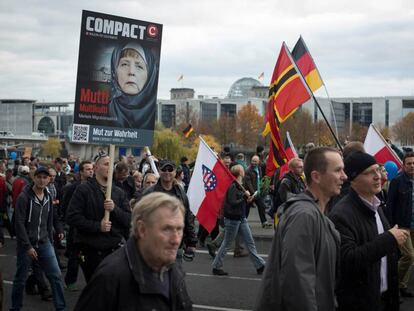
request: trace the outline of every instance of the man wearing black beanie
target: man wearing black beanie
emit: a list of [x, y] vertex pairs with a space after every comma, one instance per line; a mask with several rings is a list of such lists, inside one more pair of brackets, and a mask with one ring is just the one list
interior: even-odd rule
[[334, 223], [341, 236], [340, 269], [340, 277], [337, 288], [338, 311], [399, 310], [399, 303], [397, 264], [398, 256], [398, 245], [403, 243], [408, 238], [408, 233], [397, 226], [390, 228], [389, 224], [385, 217], [376, 194], [381, 191], [381, 181], [380, 168], [375, 159], [371, 155], [361, 152], [356, 152], [349, 155], [344, 161], [346, 173], [351, 184], [351, 188], [346, 196], [334, 206], [329, 216]]

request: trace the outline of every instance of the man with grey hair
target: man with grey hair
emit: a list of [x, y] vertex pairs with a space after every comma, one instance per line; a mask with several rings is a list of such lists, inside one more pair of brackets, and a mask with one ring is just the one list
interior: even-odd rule
[[126, 246], [109, 255], [99, 266], [91, 280], [83, 291], [74, 310], [127, 310], [144, 308], [150, 310], [192, 310], [192, 303], [188, 295], [181, 266], [175, 263], [177, 252], [183, 236], [185, 210], [181, 201], [170, 195], [160, 192], [154, 192], [145, 196], [134, 206], [131, 224], [131, 234]]
[[[261, 191], [261, 187], [262, 171], [260, 167], [260, 159], [258, 155], [254, 155], [251, 159], [251, 162], [249, 167], [246, 171], [244, 179], [244, 184], [247, 190], [254, 196], [254, 200], [251, 202], [256, 204], [257, 206], [260, 219], [263, 228], [271, 228], [274, 226], [268, 222], [266, 218], [266, 207], [264, 202], [263, 197], [260, 192]], [[249, 211], [248, 209], [246, 217], [248, 217]]]
[[297, 194], [301, 193], [305, 190], [305, 186], [304, 182], [302, 178], [304, 165], [303, 164], [303, 160], [299, 158], [292, 158], [288, 163], [289, 172], [284, 175], [277, 190], [280, 198], [280, 204], [284, 203], [290, 198]]

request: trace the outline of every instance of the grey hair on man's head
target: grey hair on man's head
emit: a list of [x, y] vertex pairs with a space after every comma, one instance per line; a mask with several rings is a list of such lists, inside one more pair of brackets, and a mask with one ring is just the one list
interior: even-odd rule
[[132, 206], [131, 229], [130, 237], [138, 238], [137, 233], [137, 225], [138, 221], [142, 221], [146, 224], [150, 224], [154, 220], [150, 217], [160, 208], [165, 208], [169, 209], [174, 212], [181, 212], [184, 218], [185, 212], [184, 206], [181, 201], [174, 197], [165, 193], [159, 192], [154, 192], [146, 195], [133, 206]]

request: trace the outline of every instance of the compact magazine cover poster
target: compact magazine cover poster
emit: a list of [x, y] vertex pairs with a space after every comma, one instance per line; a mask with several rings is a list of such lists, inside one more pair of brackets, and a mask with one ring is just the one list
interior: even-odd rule
[[157, 105], [156, 104], [160, 58], [162, 30], [162, 25], [154, 23], [89, 11], [83, 11], [81, 28], [73, 128], [72, 129], [72, 141], [76, 143], [88, 143], [144, 146], [152, 144]]

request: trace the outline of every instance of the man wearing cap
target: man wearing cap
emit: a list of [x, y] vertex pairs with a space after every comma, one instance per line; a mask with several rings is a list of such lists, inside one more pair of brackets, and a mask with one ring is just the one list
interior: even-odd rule
[[[171, 195], [178, 198], [183, 204], [185, 208], [185, 224], [184, 229], [183, 242], [186, 247], [184, 253], [184, 258], [187, 258], [191, 260], [194, 256], [195, 247], [197, 243], [197, 239], [194, 228], [194, 217], [191, 211], [190, 211], [188, 198], [184, 190], [181, 186], [177, 184], [175, 180], [176, 170], [176, 166], [174, 162], [170, 160], [161, 160], [159, 164], [160, 173], [160, 178], [156, 184], [144, 190], [143, 195], [144, 197], [147, 194], [154, 192], [163, 192]], [[179, 252], [177, 256], [179, 260], [183, 251]]]
[[[80, 251], [80, 264], [87, 282], [89, 281], [93, 273], [101, 261], [108, 255], [123, 245], [129, 233], [131, 214], [129, 203], [123, 190], [113, 184], [111, 195], [111, 199], [107, 200], [105, 198], [110, 160], [109, 156], [105, 152], [100, 152], [95, 158], [95, 176], [80, 184], [74, 192], [69, 204], [67, 212], [67, 222], [75, 231], [74, 242]], [[110, 211], [110, 218], [108, 222], [104, 219], [105, 210]]]
[[329, 215], [341, 235], [340, 270], [340, 276], [337, 288], [338, 311], [351, 311], [356, 310], [361, 311], [398, 310], [399, 304], [397, 267], [398, 247], [406, 240], [408, 235], [407, 231], [399, 229], [398, 226], [391, 228], [385, 217], [379, 200], [375, 195], [381, 191], [381, 179], [380, 168], [375, 159], [371, 155], [361, 152], [354, 152], [345, 159], [345, 171], [351, 183], [349, 193], [340, 200], [333, 208]]
[[54, 305], [56, 310], [65, 310], [65, 303], [63, 285], [60, 271], [51, 241], [53, 240], [53, 228], [57, 231], [59, 239], [63, 239], [63, 230], [58, 221], [52, 205], [52, 199], [46, 188], [49, 182], [49, 172], [47, 168], [43, 167], [39, 167], [34, 174], [34, 181], [33, 185], [27, 185], [17, 199], [15, 215], [15, 223], [17, 243], [17, 268], [13, 284], [12, 295], [12, 306], [10, 310], [21, 310], [23, 303], [23, 297], [25, 282], [28, 276], [28, 271], [32, 261], [37, 261], [45, 273], [51, 285]]

